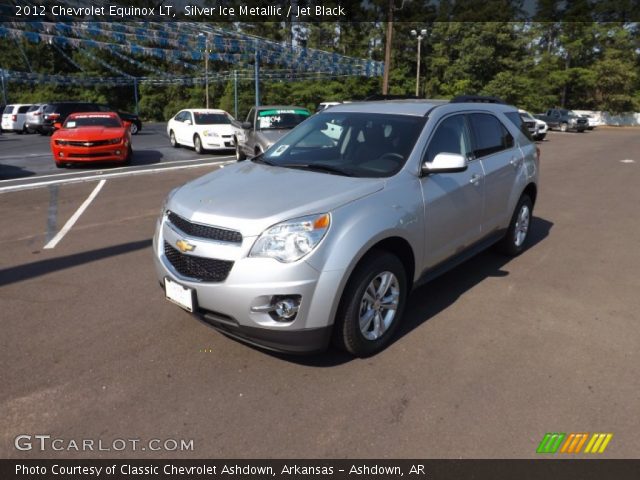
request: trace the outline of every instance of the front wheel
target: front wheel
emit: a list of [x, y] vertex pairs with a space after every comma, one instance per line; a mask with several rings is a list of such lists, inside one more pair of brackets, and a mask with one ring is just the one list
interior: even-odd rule
[[563, 132], [567, 132], [568, 128], [568, 127], [567, 123], [561, 123], [560, 127], [560, 131]]
[[172, 147], [177, 148], [179, 147], [179, 145], [176, 139], [174, 131], [170, 131], [169, 138], [170, 136], [170, 142]]
[[334, 344], [339, 347], [358, 357], [370, 356], [384, 349], [389, 343], [400, 322], [407, 295], [407, 281], [404, 266], [395, 255], [382, 251], [374, 251], [365, 258], [353, 273], [343, 293], [334, 327]]
[[138, 126], [135, 122], [131, 124], [130, 130], [132, 135], [136, 135], [139, 131], [139, 127]]
[[235, 144], [235, 152], [236, 160], [238, 161], [242, 161], [246, 159], [246, 156], [242, 151], [240, 146], [236, 139]]
[[199, 154], [202, 154], [204, 151], [201, 140], [198, 134], [194, 138], [194, 147], [195, 151]]
[[524, 193], [520, 199], [515, 210], [505, 236], [498, 245], [500, 251], [509, 256], [518, 256], [524, 249], [526, 240], [527, 240], [531, 222], [533, 205], [529, 196]]

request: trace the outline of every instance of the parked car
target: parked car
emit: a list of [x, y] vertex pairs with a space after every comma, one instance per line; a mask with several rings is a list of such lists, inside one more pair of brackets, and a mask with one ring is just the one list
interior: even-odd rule
[[0, 104], [0, 135], [1, 135], [3, 131], [2, 126], [2, 115], [6, 106], [5, 104]]
[[597, 125], [598, 127], [598, 123], [594, 115], [590, 114], [581, 114], [582, 117], [587, 119], [587, 129], [589, 130], [593, 130]]
[[47, 104], [43, 112], [43, 120], [39, 132], [43, 135], [47, 135], [52, 134], [55, 130], [54, 123], [58, 123], [63, 124], [70, 113], [91, 112], [99, 112], [100, 108], [96, 103], [88, 102], [66, 101], [68, 102], [54, 102]]
[[131, 123], [131, 135], [137, 135], [142, 128], [142, 122], [137, 114], [130, 113], [126, 112], [121, 112], [116, 110], [112, 108], [108, 105], [102, 104], [98, 104], [99, 111], [108, 112], [113, 112], [115, 111], [122, 120]]
[[[226, 335], [270, 349], [298, 353], [325, 350], [330, 341], [354, 355], [367, 356], [382, 350], [391, 340], [400, 323], [410, 290], [495, 243], [508, 255], [518, 255], [525, 249], [537, 195], [539, 151], [521, 129], [522, 121], [515, 107], [501, 104], [424, 100], [351, 103], [335, 106], [306, 120], [250, 162], [239, 162], [210, 173], [170, 192], [164, 204], [153, 240], [155, 268], [167, 299], [195, 314]], [[326, 134], [329, 124], [340, 130], [338, 139]]]
[[294, 106], [261, 106], [252, 108], [246, 118], [245, 122], [240, 123], [236, 122], [236, 129], [234, 137], [234, 142], [236, 150], [236, 159], [241, 160], [258, 155], [267, 149], [289, 131], [312, 115], [306, 108]]
[[6, 106], [2, 112], [1, 126], [3, 131], [12, 131], [21, 134], [26, 133], [26, 129], [25, 125], [27, 112], [31, 106], [30, 104], [12, 104]]
[[588, 123], [586, 119], [576, 114], [569, 110], [563, 109], [550, 109], [544, 114], [535, 115], [535, 118], [545, 121], [550, 129], [557, 129], [563, 132], [570, 131], [584, 132], [586, 130]]
[[52, 135], [50, 143], [55, 163], [58, 168], [80, 163], [84, 164], [98, 162], [116, 162], [127, 164], [131, 162], [133, 153], [131, 141], [130, 123], [121, 120], [116, 112], [85, 112], [69, 114], [63, 125], [55, 123], [56, 132]]
[[533, 139], [537, 141], [543, 140], [546, 136], [548, 129], [547, 123], [542, 120], [536, 118], [527, 111], [520, 109], [519, 112]]
[[25, 128], [28, 133], [34, 133], [39, 132], [42, 126], [43, 122], [43, 118], [44, 110], [47, 104], [33, 104], [29, 109], [26, 114]]
[[180, 111], [168, 122], [167, 131], [171, 145], [175, 147], [184, 146], [193, 147], [197, 153], [202, 153], [208, 150], [226, 150], [234, 148], [233, 137], [234, 129], [233, 124], [233, 117], [224, 110], [214, 109], [186, 109]]

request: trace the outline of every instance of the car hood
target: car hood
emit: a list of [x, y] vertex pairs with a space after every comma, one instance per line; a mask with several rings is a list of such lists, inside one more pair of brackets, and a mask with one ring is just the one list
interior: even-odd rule
[[62, 129], [55, 132], [52, 138], [55, 139], [59, 139], [79, 141], [84, 140], [100, 140], [113, 139], [121, 137], [125, 134], [125, 128], [89, 127], [79, 127], [81, 128], [67, 129]]
[[275, 129], [273, 130], [262, 130], [258, 132], [260, 140], [270, 145], [276, 142], [286, 134], [290, 132], [291, 129]]
[[213, 124], [211, 125], [196, 125], [198, 132], [210, 131], [214, 131], [220, 135], [232, 135], [234, 131], [232, 124]]
[[194, 222], [237, 230], [245, 236], [257, 236], [272, 225], [290, 219], [311, 214], [328, 212], [340, 206], [378, 191], [384, 187], [384, 178], [357, 178], [264, 165], [248, 161], [230, 165], [188, 183], [177, 190], [166, 207], [181, 216]]

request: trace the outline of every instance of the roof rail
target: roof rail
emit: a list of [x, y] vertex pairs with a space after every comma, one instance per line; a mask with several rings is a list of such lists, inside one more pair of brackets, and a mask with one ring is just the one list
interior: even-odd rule
[[449, 103], [487, 103], [506, 104], [503, 100], [497, 97], [488, 96], [472, 95], [461, 95], [453, 98]]

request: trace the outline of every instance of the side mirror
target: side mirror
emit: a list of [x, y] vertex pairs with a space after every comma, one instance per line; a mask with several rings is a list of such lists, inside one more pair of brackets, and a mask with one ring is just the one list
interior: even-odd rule
[[187, 125], [192, 125], [192, 124], [191, 120], [186, 120], [183, 122]]
[[453, 173], [465, 171], [467, 168], [467, 161], [463, 155], [451, 153], [440, 153], [435, 156], [432, 162], [424, 162], [421, 169], [423, 174], [444, 173]]
[[251, 122], [242, 122], [241, 125], [242, 129], [244, 129], [249, 130], [253, 128], [253, 126]]
[[53, 124], [53, 128], [57, 130], [62, 128], [62, 124], [60, 122], [56, 122]]
[[123, 121], [123, 125], [125, 129], [129, 129], [131, 127], [132, 123], [133, 122], [127, 121]]

